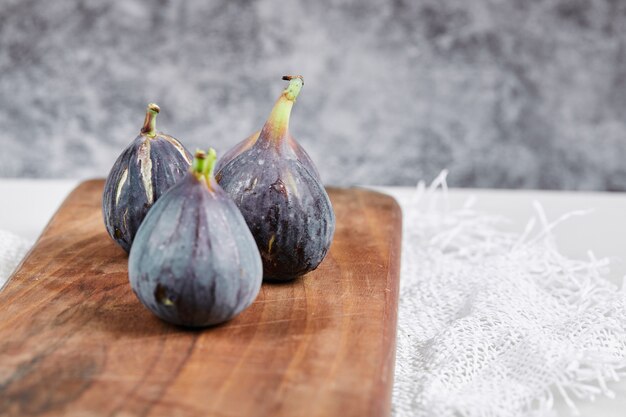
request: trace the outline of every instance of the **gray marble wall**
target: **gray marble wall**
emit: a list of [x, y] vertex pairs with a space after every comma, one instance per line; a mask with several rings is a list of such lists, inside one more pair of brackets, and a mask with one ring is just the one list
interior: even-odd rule
[[285, 73], [302, 73], [307, 81], [292, 117], [292, 132], [312, 155], [327, 183], [347, 185], [356, 183], [412, 185], [420, 178], [430, 179], [443, 168], [450, 169], [450, 182], [456, 186], [626, 190], [626, 0], [420, 0], [218, 1], [60, 0], [56, 1], [0, 0], [0, 177], [82, 177], [106, 175], [117, 154], [138, 133], [147, 101], [160, 104], [159, 128], [182, 140], [190, 149], [212, 145], [220, 152], [260, 128], [285, 83], [279, 79]]

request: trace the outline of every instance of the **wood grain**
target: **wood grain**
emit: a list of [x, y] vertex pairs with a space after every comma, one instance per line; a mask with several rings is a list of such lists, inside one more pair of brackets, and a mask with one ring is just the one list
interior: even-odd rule
[[76, 188], [55, 215], [29, 255], [0, 294], [0, 415], [5, 416], [380, 416], [389, 415], [394, 362], [401, 231], [401, 211], [392, 197], [360, 189], [329, 189], [337, 220], [336, 235], [329, 254], [317, 270], [289, 284], [264, 284], [258, 298], [249, 309], [225, 325], [193, 332], [163, 323], [142, 306], [131, 291], [127, 276], [127, 255], [107, 237], [101, 217], [100, 203], [103, 181], [93, 179]]

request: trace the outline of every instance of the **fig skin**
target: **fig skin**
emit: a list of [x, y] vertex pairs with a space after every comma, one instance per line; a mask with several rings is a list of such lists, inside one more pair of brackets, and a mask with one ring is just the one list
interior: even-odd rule
[[263, 261], [264, 280], [288, 281], [316, 269], [325, 257], [331, 245], [335, 227], [335, 217], [331, 203], [313, 165], [303, 162], [302, 155], [293, 146], [293, 140], [288, 130], [289, 118], [292, 106], [302, 86], [301, 77], [291, 77], [289, 86], [280, 97], [259, 136], [247, 149], [240, 148], [234, 158], [222, 165], [216, 176], [219, 184], [230, 195], [241, 211], [254, 237]]
[[173, 324], [191, 327], [202, 327], [218, 324], [233, 318], [252, 303], [258, 294], [262, 280], [262, 262], [254, 240], [241, 214], [234, 203], [216, 182], [212, 174], [207, 178], [190, 172], [155, 203], [139, 229], [129, 256], [129, 276], [131, 287], [140, 301], [158, 317]]
[[150, 103], [146, 115], [146, 120], [141, 132], [127, 147], [117, 159], [108, 176], [105, 184], [102, 203], [103, 216], [107, 231], [111, 238], [128, 253], [130, 249], [137, 231], [150, 208], [166, 191], [185, 176], [191, 163], [191, 155], [177, 139], [155, 130], [155, 119], [159, 107]]
[[[230, 149], [218, 160], [215, 171], [218, 172], [224, 167], [253, 146], [259, 138], [261, 131], [258, 131], [253, 134]], [[302, 146], [289, 133], [287, 140], [288, 145], [291, 149], [297, 160], [309, 170], [309, 173], [321, 182], [321, 177], [316, 167], [308, 154]]]

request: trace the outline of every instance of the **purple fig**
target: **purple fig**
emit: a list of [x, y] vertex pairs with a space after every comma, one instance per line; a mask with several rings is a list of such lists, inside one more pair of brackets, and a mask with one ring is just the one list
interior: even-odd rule
[[331, 245], [335, 227], [335, 218], [332, 206], [315, 167], [306, 153], [295, 141], [289, 133], [289, 120], [293, 105], [303, 85], [302, 76], [285, 76], [289, 84], [277, 101], [268, 119], [257, 138], [252, 137], [229, 153], [216, 176], [219, 183], [235, 202], [241, 211], [255, 239], [263, 261], [264, 277], [269, 280], [289, 280], [316, 269], [326, 255]]
[[157, 201], [147, 215], [137, 233], [129, 258], [129, 277], [131, 286], [140, 301], [158, 317], [173, 324], [194, 327], [214, 325], [231, 319], [251, 304], [259, 292], [262, 280], [262, 262], [254, 240], [238, 208], [218, 184], [212, 174], [216, 158], [214, 150], [210, 149], [207, 155], [201, 151], [196, 152], [192, 167], [188, 174]]
[[156, 117], [160, 110], [156, 104], [148, 104], [144, 125], [139, 134], [122, 153], [113, 165], [105, 184], [102, 205], [105, 224], [108, 233], [125, 251], [129, 252], [136, 233], [151, 206], [171, 187], [185, 175], [191, 163], [191, 155], [177, 139], [155, 130]]

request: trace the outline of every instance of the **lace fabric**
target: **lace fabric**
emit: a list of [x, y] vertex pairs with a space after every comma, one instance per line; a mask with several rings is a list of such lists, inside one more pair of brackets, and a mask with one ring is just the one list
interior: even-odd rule
[[560, 395], [570, 407], [575, 408], [574, 399], [590, 400], [599, 395], [614, 395], [606, 384], [625, 375], [626, 359], [626, 294], [607, 279], [609, 264], [608, 259], [598, 259], [590, 252], [587, 260], [570, 259], [560, 254], [553, 238], [552, 229], [572, 216], [586, 214], [581, 211], [571, 212], [552, 222], [548, 221], [540, 204], [534, 203], [536, 214], [521, 233], [504, 232], [502, 226], [507, 219], [475, 211], [473, 200], [458, 208], [449, 208], [444, 171], [428, 189], [420, 183], [414, 202], [404, 209], [405, 222], [393, 410], [396, 417], [413, 416], [538, 416], [551, 414], [554, 395]]

